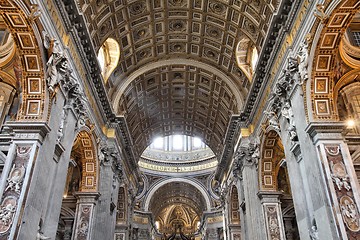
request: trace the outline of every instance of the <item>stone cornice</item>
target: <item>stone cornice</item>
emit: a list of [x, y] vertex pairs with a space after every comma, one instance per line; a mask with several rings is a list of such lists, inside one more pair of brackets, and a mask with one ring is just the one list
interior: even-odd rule
[[264, 201], [265, 203], [268, 198], [268, 200], [273, 199], [277, 201], [279, 201], [279, 199], [283, 194], [282, 192], [274, 191], [260, 191], [257, 193], [258, 197], [262, 200], [266, 200]]
[[270, 28], [269, 32], [262, 48], [255, 74], [254, 76], [253, 83], [246, 101], [244, 109], [240, 116], [241, 118], [242, 125], [246, 126], [250, 124], [257, 106], [259, 105], [261, 93], [264, 91], [264, 86], [266, 86], [271, 76], [267, 74], [268, 70], [273, 63], [279, 49], [288, 30], [292, 24], [295, 18], [296, 13], [300, 5], [301, 1], [296, 1], [284, 0], [279, 7], [279, 11], [277, 15], [275, 15]]
[[113, 113], [111, 105], [104, 87], [100, 69], [99, 64], [97, 60], [97, 55], [93, 46], [91, 38], [87, 28], [85, 20], [83, 16], [80, 12], [75, 1], [70, 0], [66, 0], [62, 1], [56, 0], [56, 4], [59, 10], [64, 23], [67, 30], [71, 35], [79, 51], [79, 53], [84, 60], [83, 62], [85, 67], [89, 73], [87, 81], [92, 85], [92, 91], [96, 92], [95, 98], [97, 98], [97, 102], [101, 104], [100, 108], [103, 112], [104, 116], [107, 121], [113, 121], [116, 115]]
[[47, 123], [45, 122], [14, 122], [8, 121], [5, 126], [9, 132], [13, 132], [14, 134], [14, 138], [12, 139], [23, 140], [37, 140], [41, 143], [42, 143], [45, 137], [51, 130]]
[[238, 115], [233, 115], [231, 118], [226, 134], [226, 136], [224, 140], [224, 148], [219, 160], [217, 171], [215, 174], [215, 179], [220, 180], [230, 167], [230, 165], [232, 158], [237, 138], [240, 132], [239, 125], [240, 116]]
[[138, 183], [139, 182], [141, 178], [139, 173], [138, 170], [137, 159], [139, 158], [139, 154], [133, 151], [134, 147], [133, 146], [132, 139], [126, 122], [125, 117], [121, 116], [122, 117], [116, 117], [116, 125], [114, 122], [114, 125], [116, 128], [117, 137], [118, 141], [122, 147], [122, 152], [126, 161], [124, 161], [125, 166], [136, 179]]
[[345, 130], [345, 124], [342, 122], [312, 122], [306, 127], [305, 132], [309, 134], [313, 141], [315, 143], [320, 140], [336, 140], [343, 139], [342, 133], [343, 134]]

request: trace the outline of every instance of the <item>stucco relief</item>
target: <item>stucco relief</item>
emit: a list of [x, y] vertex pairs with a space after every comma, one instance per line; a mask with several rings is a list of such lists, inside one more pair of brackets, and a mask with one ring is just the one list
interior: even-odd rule
[[345, 223], [348, 228], [352, 231], [356, 232], [360, 230], [360, 223], [359, 214], [353, 199], [347, 196], [343, 196], [340, 200], [340, 207], [342, 216]]
[[11, 226], [13, 221], [13, 217], [16, 211], [17, 203], [17, 198], [12, 196], [8, 196], [10, 197], [6, 197], [2, 202], [0, 208], [0, 234], [5, 233], [9, 230]]
[[351, 187], [351, 180], [346, 168], [342, 154], [342, 150], [340, 145], [325, 145], [326, 156], [329, 163], [330, 170], [329, 174], [333, 183], [339, 206], [339, 211], [341, 214], [343, 222], [347, 229], [347, 235], [349, 239], [357, 239], [360, 235], [360, 225], [359, 212], [355, 203], [354, 198], [354, 194]]
[[265, 210], [267, 218], [267, 224], [269, 239], [274, 240], [280, 240], [281, 238], [281, 234], [280, 225], [278, 220], [277, 207], [276, 205], [267, 205], [263, 207], [265, 207]]
[[79, 220], [77, 228], [77, 239], [82, 240], [86, 240], [88, 236], [89, 230], [90, 214], [91, 216], [92, 206], [90, 205], [82, 205], [81, 207], [81, 211]]
[[18, 200], [23, 186], [23, 181], [25, 177], [27, 164], [30, 157], [31, 146], [17, 146], [16, 150], [16, 154], [10, 171], [6, 179], [6, 183], [4, 193], [1, 201], [0, 210], [0, 239], [7, 239], [12, 225], [18, 204]]

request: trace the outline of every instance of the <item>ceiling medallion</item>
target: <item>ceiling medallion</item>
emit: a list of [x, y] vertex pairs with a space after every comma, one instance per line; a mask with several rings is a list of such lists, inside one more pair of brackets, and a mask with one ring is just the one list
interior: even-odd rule
[[184, 50], [184, 44], [178, 43], [174, 43], [176, 44], [172, 44], [170, 47], [170, 51], [173, 52], [183, 52]]
[[172, 20], [174, 21], [170, 21], [169, 25], [169, 29], [172, 31], [184, 31], [185, 29], [186, 24], [185, 21], [179, 20]]
[[208, 27], [206, 33], [207, 31], [207, 34], [211, 37], [218, 39], [222, 36], [221, 35], [218, 29], [217, 29], [213, 27]]
[[139, 30], [135, 33], [134, 39], [135, 37], [135, 41], [136, 41], [143, 38], [148, 35], [148, 30], [145, 28], [143, 28]]
[[217, 14], [224, 14], [226, 10], [226, 7], [222, 4], [214, 2], [212, 3], [210, 3], [209, 6], [212, 11]]
[[255, 25], [250, 21], [249, 20], [245, 20], [244, 23], [245, 28], [255, 39], [256, 37], [257, 33]]
[[175, 6], [180, 6], [184, 5], [185, 1], [183, 0], [169, 0], [169, 4]]
[[142, 50], [137, 53], [137, 60], [140, 61], [145, 58], [150, 56], [151, 54], [149, 49], [148, 48], [143, 50]]
[[216, 59], [217, 58], [217, 54], [213, 51], [210, 49], [206, 48], [204, 49], [204, 53], [207, 57], [211, 58], [215, 58]]
[[144, 12], [146, 8], [146, 5], [144, 1], [139, 1], [141, 2], [137, 2], [131, 5], [130, 4], [129, 10], [131, 15], [138, 15]]

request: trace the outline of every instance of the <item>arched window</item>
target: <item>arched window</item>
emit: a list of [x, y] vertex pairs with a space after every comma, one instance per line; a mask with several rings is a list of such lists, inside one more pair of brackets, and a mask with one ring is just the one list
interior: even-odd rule
[[120, 49], [119, 45], [114, 39], [110, 38], [108, 38], [100, 48], [98, 54], [98, 60], [101, 68], [101, 72], [104, 80], [106, 84], [108, 79], [118, 64], [120, 57]]
[[360, 82], [354, 82], [342, 88], [339, 93], [339, 97], [338, 106], [340, 119], [345, 121], [350, 120], [356, 121], [353, 127], [355, 131], [360, 132], [359, 120], [360, 118]]
[[253, 46], [252, 49], [251, 63], [251, 67], [253, 74], [254, 72], [258, 61], [259, 55], [258, 57], [258, 52], [255, 46]]
[[254, 73], [255, 69], [258, 59], [258, 52], [255, 46], [251, 43], [250, 39], [246, 38], [242, 38], [239, 42], [236, 48], [236, 60], [239, 67], [244, 73], [249, 80], [251, 80]]

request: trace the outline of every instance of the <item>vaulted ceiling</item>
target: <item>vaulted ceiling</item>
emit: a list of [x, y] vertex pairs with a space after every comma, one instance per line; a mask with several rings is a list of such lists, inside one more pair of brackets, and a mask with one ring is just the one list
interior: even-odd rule
[[163, 215], [166, 214], [163, 210], [168, 208], [170, 206], [178, 205], [182, 205], [187, 206], [193, 209], [198, 216], [202, 215], [204, 211], [208, 210], [204, 197], [198, 189], [191, 185], [187, 183], [183, 182], [170, 182], [161, 187], [157, 190], [153, 194], [150, 202], [149, 209], [154, 215], [155, 219], [159, 217], [165, 219]]
[[229, 0], [218, 1], [212, 0], [140, 0], [136, 1], [124, 0], [78, 0], [78, 8], [83, 12], [94, 46], [97, 51], [108, 38], [113, 38], [119, 43], [121, 53], [119, 63], [107, 84], [108, 93], [116, 115], [125, 117], [134, 146], [134, 150], [138, 155], [148, 146], [154, 136], [176, 134], [183, 134], [201, 137], [207, 145], [211, 147], [217, 156], [221, 155], [227, 128], [232, 115], [240, 113], [250, 88], [251, 80], [239, 67], [236, 61], [236, 50], [240, 41], [246, 39], [248, 48], [253, 47], [260, 51], [279, 1]]

